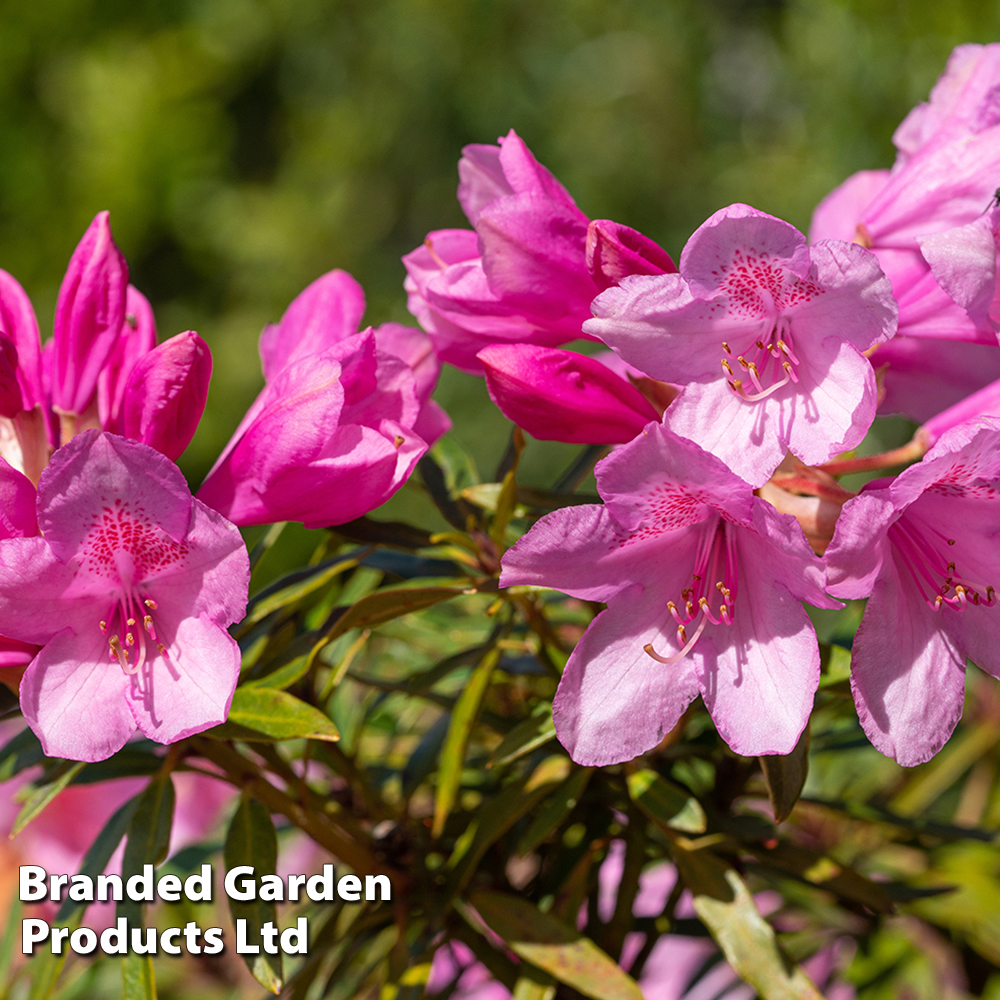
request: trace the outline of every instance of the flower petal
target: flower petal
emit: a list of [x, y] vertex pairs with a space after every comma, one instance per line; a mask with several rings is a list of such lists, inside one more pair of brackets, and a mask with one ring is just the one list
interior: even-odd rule
[[656, 662], [642, 649], [648, 642], [661, 649], [668, 635], [677, 629], [664, 607], [662, 594], [656, 586], [644, 589], [637, 586], [625, 590], [593, 621], [569, 658], [553, 703], [553, 714], [558, 738], [576, 762], [588, 766], [603, 766], [631, 759], [656, 746], [675, 724], [699, 691], [691, 659], [667, 665]]

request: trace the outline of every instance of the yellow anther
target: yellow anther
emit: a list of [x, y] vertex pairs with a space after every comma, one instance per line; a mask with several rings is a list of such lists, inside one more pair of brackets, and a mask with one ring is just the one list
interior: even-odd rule
[[154, 600], [150, 599], [145, 599], [143, 603], [148, 608], [151, 610], [157, 610], [158, 605]]
[[732, 354], [730, 347], [727, 342], [722, 342], [722, 347], [724, 351], [728, 354]]

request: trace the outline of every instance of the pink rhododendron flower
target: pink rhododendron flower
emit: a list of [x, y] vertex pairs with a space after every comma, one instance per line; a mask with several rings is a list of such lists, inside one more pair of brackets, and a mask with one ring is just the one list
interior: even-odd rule
[[240, 526], [287, 520], [302, 521], [308, 528], [335, 525], [361, 516], [383, 503], [401, 487], [428, 446], [413, 428], [422, 410], [413, 369], [396, 356], [381, 351], [371, 330], [347, 338], [318, 354], [307, 355], [280, 369], [254, 402], [199, 491], [197, 497]]
[[424, 245], [404, 257], [409, 308], [432, 338], [440, 359], [473, 374], [482, 374], [476, 353], [493, 342], [522, 342], [550, 347], [582, 336], [581, 325], [590, 316], [589, 304], [597, 293], [626, 273], [653, 274], [676, 270], [669, 256], [657, 244], [631, 229], [609, 222], [590, 223], [563, 186], [536, 159], [512, 129], [498, 145], [467, 145], [460, 160], [458, 199], [474, 230], [442, 230], [429, 233]]
[[996, 538], [1000, 514], [1000, 419], [982, 418], [947, 431], [921, 462], [908, 468], [892, 481], [872, 483], [845, 505], [826, 555], [831, 593], [843, 598], [870, 597], [852, 649], [852, 686], [862, 726], [875, 747], [908, 767], [931, 758], [949, 738], [963, 710], [966, 657], [994, 676], [1000, 676], [996, 587], [1000, 578], [1000, 558]]
[[793, 516], [778, 514], [716, 458], [653, 422], [639, 436], [597, 464], [597, 487], [606, 504], [563, 508], [544, 517], [504, 555], [500, 585], [531, 584], [549, 586], [581, 599], [607, 602], [608, 606], [592, 623], [570, 657], [553, 703], [557, 734], [577, 763], [603, 765], [628, 760], [656, 745], [677, 722], [688, 705], [700, 692], [722, 736], [738, 754], [789, 753], [808, 719], [819, 676], [819, 655], [815, 634], [799, 599], [821, 606], [834, 606], [823, 592], [823, 572]]
[[743, 204], [720, 210], [697, 230], [683, 250], [679, 274], [624, 278], [620, 286], [603, 292], [593, 303], [595, 317], [584, 330], [601, 338], [628, 362], [654, 378], [685, 385], [664, 419], [670, 428], [716, 454], [755, 487], [766, 481], [789, 449], [807, 464], [818, 464], [861, 442], [873, 419], [877, 400], [874, 374], [862, 351], [893, 336], [896, 312], [889, 285], [872, 254], [853, 244], [831, 241], [810, 246], [794, 227]]
[[508, 418], [540, 440], [554, 440], [572, 443], [603, 444], [625, 443], [635, 437], [650, 420], [659, 420], [660, 414], [634, 386], [596, 359], [564, 350], [527, 344], [496, 344], [481, 350], [477, 356], [483, 366], [491, 399]]
[[[279, 323], [266, 326], [260, 337], [260, 352], [265, 380], [271, 382], [283, 368], [310, 355], [318, 354], [356, 335], [365, 309], [365, 297], [361, 285], [346, 271], [333, 270], [317, 279], [292, 301]], [[414, 328], [395, 323], [386, 323], [372, 329], [377, 349], [402, 361], [413, 371], [416, 389], [421, 408], [413, 428], [430, 446], [451, 427], [450, 419], [437, 403], [430, 399], [440, 373], [440, 362], [435, 353], [428, 335]]]
[[87, 431], [58, 450], [39, 481], [37, 507], [40, 536], [0, 539], [0, 631], [18, 640], [43, 646], [20, 681], [22, 713], [49, 755], [92, 761], [106, 758], [122, 747], [137, 727], [148, 737], [166, 744], [225, 720], [239, 671], [240, 651], [225, 629], [245, 613], [250, 563], [237, 528], [195, 499], [177, 467], [153, 448], [102, 432]]

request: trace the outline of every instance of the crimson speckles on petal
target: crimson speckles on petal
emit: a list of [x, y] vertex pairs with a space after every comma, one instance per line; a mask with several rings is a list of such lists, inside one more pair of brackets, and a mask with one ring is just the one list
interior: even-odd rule
[[501, 585], [546, 585], [583, 599], [607, 601], [608, 607], [592, 623], [570, 657], [553, 703], [557, 736], [579, 764], [602, 765], [627, 760], [655, 746], [700, 692], [723, 738], [739, 754], [788, 753], [795, 744], [807, 719], [819, 676], [819, 657], [815, 634], [800, 600], [827, 607], [833, 606], [822, 590], [822, 569], [794, 521], [752, 495], [751, 488], [714, 457], [655, 423], [599, 464], [595, 471], [604, 505], [563, 508], [544, 517], [504, 555]]
[[245, 613], [250, 561], [237, 528], [192, 497], [180, 469], [154, 448], [104, 432], [86, 431], [56, 451], [38, 484], [38, 522], [45, 535], [0, 539], [0, 634], [41, 646], [19, 684], [22, 712], [49, 755], [92, 761], [105, 759], [125, 744], [137, 726], [147, 737], [167, 744], [225, 720], [239, 672], [240, 650], [225, 628]]
[[695, 232], [682, 253], [679, 274], [625, 277], [620, 286], [603, 292], [593, 303], [595, 318], [584, 325], [585, 331], [606, 341], [623, 359], [651, 377], [685, 386], [664, 417], [667, 426], [722, 458], [740, 476], [755, 486], [763, 485], [789, 450], [807, 464], [819, 464], [860, 443], [874, 416], [877, 397], [874, 372], [862, 352], [894, 334], [897, 311], [888, 282], [873, 255], [855, 245], [830, 241], [809, 247], [804, 236], [788, 224], [744, 205], [735, 205], [716, 213]]

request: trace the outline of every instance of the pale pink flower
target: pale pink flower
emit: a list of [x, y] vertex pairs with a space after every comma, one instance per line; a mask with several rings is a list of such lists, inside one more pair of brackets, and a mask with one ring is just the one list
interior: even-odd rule
[[685, 386], [664, 417], [667, 426], [722, 458], [735, 472], [756, 487], [766, 481], [789, 450], [807, 464], [818, 464], [860, 443], [875, 416], [876, 388], [874, 373], [862, 351], [893, 336], [897, 312], [889, 285], [873, 255], [855, 245], [831, 240], [811, 246], [791, 225], [741, 204], [717, 212], [695, 232], [683, 250], [678, 274], [624, 278], [620, 286], [604, 291], [593, 303], [595, 318], [584, 325], [586, 331], [601, 338], [627, 361], [651, 377]]
[[997, 526], [1000, 522], [1000, 420], [986, 417], [949, 429], [921, 461], [892, 480], [868, 484], [859, 495], [845, 504], [826, 557], [830, 593], [842, 598], [870, 597], [852, 649], [852, 687], [862, 726], [875, 747], [907, 767], [922, 763], [937, 753], [950, 736], [963, 712], [966, 657], [994, 676], [1000, 676], [1000, 621], [995, 588], [1000, 585], [1000, 553], [997, 546]]
[[106, 433], [88, 430], [57, 451], [38, 484], [39, 536], [0, 539], [0, 632], [43, 647], [25, 672], [20, 688], [22, 712], [49, 755], [92, 761], [109, 757], [125, 743], [137, 726], [150, 738], [166, 744], [225, 720], [239, 671], [240, 650], [224, 628], [244, 615], [250, 564], [237, 528], [195, 499], [177, 467], [153, 448]]
[[[883, 412], [902, 412], [920, 421], [1000, 375], [1000, 351], [996, 351], [996, 314], [989, 316], [996, 275], [995, 253], [986, 223], [1000, 176], [1000, 112], [995, 95], [1000, 82], [1000, 45], [959, 45], [926, 102], [915, 107], [894, 133], [897, 157], [891, 170], [869, 170], [853, 175], [819, 204], [812, 220], [809, 238], [855, 240], [876, 254], [899, 304], [899, 338], [879, 349], [872, 360], [876, 367], [888, 364]], [[912, 344], [908, 338], [958, 342], [953, 344]], [[989, 284], [985, 303], [973, 290]]]
[[777, 513], [716, 458], [653, 422], [637, 438], [597, 464], [597, 485], [605, 504], [563, 508], [544, 517], [504, 555], [500, 585], [530, 584], [552, 587], [579, 599], [608, 602], [572, 652], [554, 699], [557, 736], [578, 763], [597, 766], [628, 760], [655, 746], [679, 719], [700, 692], [722, 736], [737, 753], [751, 755], [791, 752], [808, 718], [820, 673], [817, 639], [800, 600], [820, 606], [834, 606], [823, 592], [823, 572], [794, 517]]

